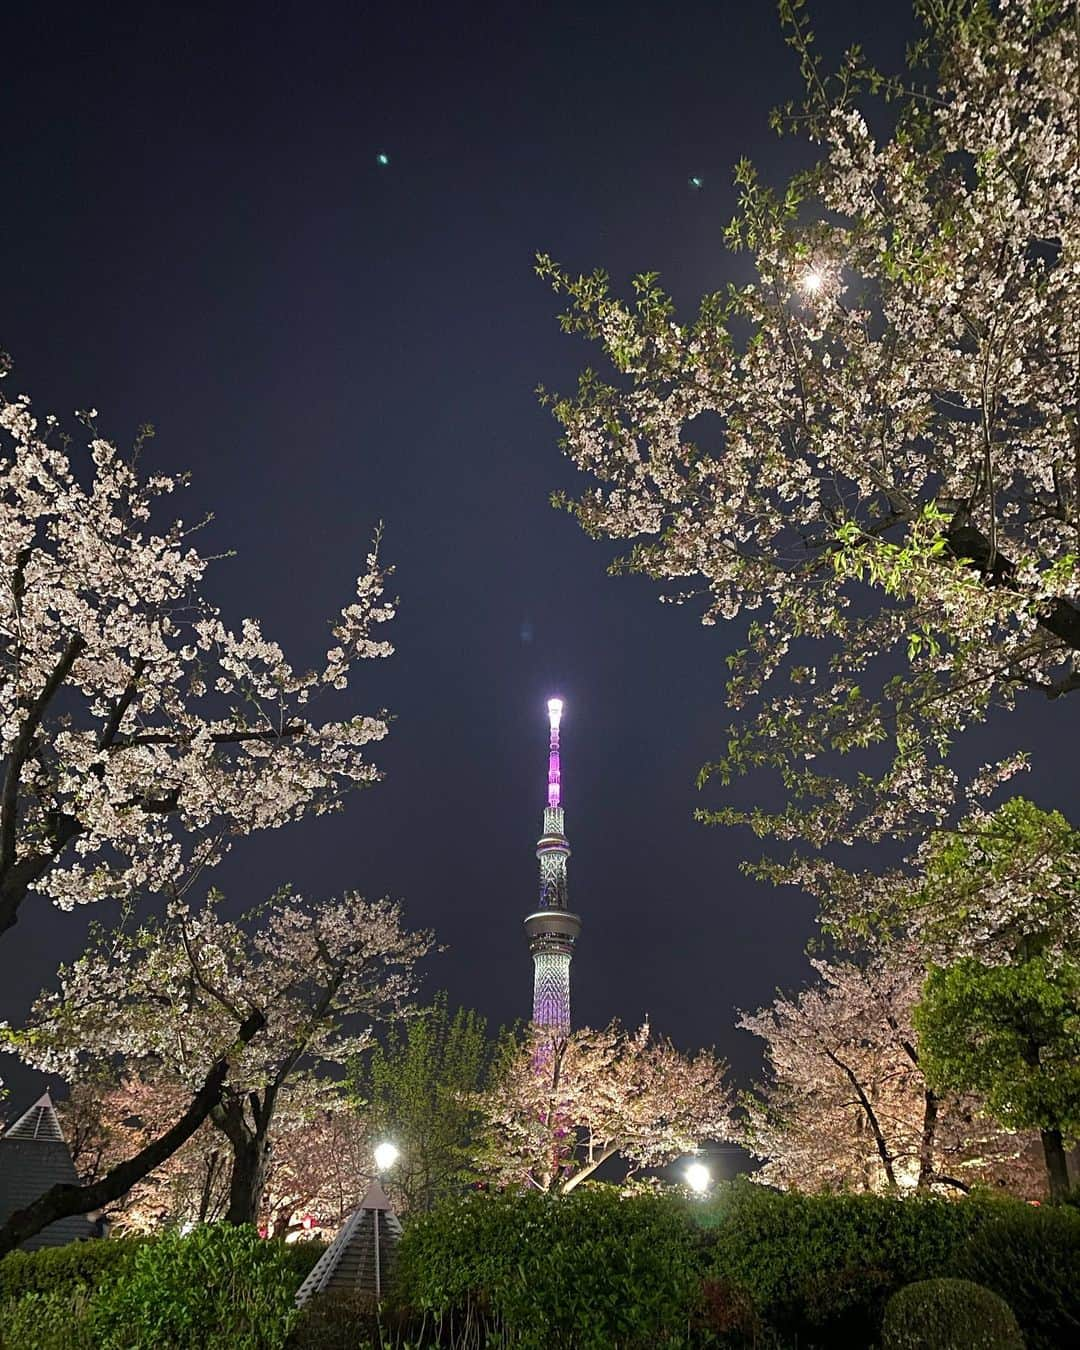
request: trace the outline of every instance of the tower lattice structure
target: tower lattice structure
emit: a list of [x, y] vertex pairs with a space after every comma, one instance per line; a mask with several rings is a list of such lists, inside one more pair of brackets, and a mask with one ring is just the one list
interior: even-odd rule
[[567, 864], [570, 848], [565, 832], [561, 782], [560, 745], [560, 724], [563, 706], [560, 699], [550, 699], [548, 705], [550, 735], [547, 802], [543, 818], [543, 833], [536, 847], [540, 877], [540, 901], [538, 909], [527, 916], [524, 922], [534, 966], [533, 1023], [562, 1034], [570, 1030], [570, 966], [575, 945], [581, 929], [581, 918], [567, 907]]

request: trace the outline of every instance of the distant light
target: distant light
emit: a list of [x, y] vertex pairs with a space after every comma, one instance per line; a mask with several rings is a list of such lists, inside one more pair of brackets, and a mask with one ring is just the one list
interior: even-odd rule
[[688, 185], [696, 191], [702, 190], [704, 185], [704, 180], [701, 176], [690, 176], [688, 180]]
[[686, 1185], [696, 1194], [701, 1195], [707, 1190], [711, 1179], [710, 1172], [707, 1166], [699, 1162], [693, 1162], [687, 1168], [685, 1174]]
[[398, 1148], [392, 1143], [387, 1141], [377, 1145], [374, 1151], [374, 1158], [377, 1171], [381, 1173], [390, 1169], [400, 1156]]
[[819, 293], [825, 284], [825, 278], [820, 270], [814, 268], [807, 271], [802, 277], [799, 284], [802, 290], [811, 296]]
[[385, 152], [379, 152], [376, 156], [376, 161], [379, 166], [385, 167], [390, 164], [390, 156]]
[[548, 699], [547, 705], [550, 723], [553, 728], [558, 728], [563, 710], [563, 700], [556, 698]]

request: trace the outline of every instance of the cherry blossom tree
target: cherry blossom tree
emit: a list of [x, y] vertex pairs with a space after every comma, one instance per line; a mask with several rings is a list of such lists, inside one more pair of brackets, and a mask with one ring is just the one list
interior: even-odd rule
[[[268, 1236], [280, 1238], [306, 1230], [335, 1233], [365, 1190], [373, 1172], [368, 1121], [342, 1101], [336, 1083], [305, 1077], [285, 1084], [272, 1120], [266, 1181], [257, 1221]], [[182, 1082], [128, 1076], [115, 1084], [87, 1080], [78, 1084], [57, 1108], [81, 1183], [92, 1183], [159, 1133], [178, 1115], [187, 1094]], [[108, 1210], [114, 1234], [146, 1234], [169, 1228], [224, 1219], [230, 1196], [231, 1151], [227, 1140], [209, 1119], [168, 1160], [137, 1183]]]
[[863, 962], [814, 960], [816, 982], [793, 997], [779, 995], [770, 1007], [742, 1015], [739, 1025], [764, 1041], [766, 1070], [764, 1081], [740, 1100], [745, 1112], [740, 1141], [765, 1163], [757, 1179], [783, 1188], [862, 1190], [896, 1194], [916, 1190], [957, 1194], [977, 1184], [1005, 1185], [1023, 1196], [1039, 1194], [1039, 1175], [1031, 1160], [1031, 1137], [998, 1127], [981, 1116], [977, 1098], [936, 1092], [926, 1082], [912, 1020], [924, 972], [913, 952], [894, 949]]
[[730, 1131], [731, 1093], [724, 1080], [726, 1067], [706, 1050], [694, 1056], [683, 1055], [666, 1040], [654, 1039], [647, 1023], [631, 1034], [614, 1022], [602, 1030], [581, 1029], [561, 1038], [542, 1028], [532, 1028], [478, 1102], [487, 1125], [481, 1168], [499, 1184], [523, 1184], [542, 1191], [568, 1193], [610, 1159], [618, 1156], [632, 1174], [644, 1168], [663, 1166], [707, 1140], [726, 1137]]
[[[228, 1222], [254, 1222], [263, 1197], [272, 1128], [283, 1090], [304, 1071], [322, 1066], [344, 1066], [371, 1042], [371, 1021], [402, 1016], [415, 989], [414, 965], [431, 947], [431, 934], [404, 929], [399, 906], [387, 900], [367, 901], [355, 893], [315, 904], [284, 890], [238, 922], [223, 919], [215, 892], [199, 909], [177, 901], [163, 920], [151, 919], [135, 930], [97, 931], [91, 949], [72, 966], [60, 969], [60, 989], [40, 995], [25, 1029], [7, 1034], [8, 1043], [33, 1067], [77, 1081], [121, 1060], [127, 1072], [179, 1082], [189, 1090], [206, 1080], [209, 1064], [227, 1064], [207, 1114], [228, 1141], [231, 1161]], [[257, 1020], [261, 1034], [238, 1046], [236, 1027]], [[0, 1232], [0, 1246], [15, 1237], [17, 1215]], [[345, 1021], [367, 1023], [354, 1031], [346, 1030]]]
[[374, 1176], [370, 1122], [365, 1115], [339, 1102], [315, 1111], [305, 1110], [302, 1114], [278, 1112], [277, 1127], [272, 1140], [266, 1185], [259, 1222], [270, 1237], [283, 1237], [299, 1231], [313, 1231], [332, 1237], [358, 1204]]
[[45, 896], [64, 908], [108, 898], [127, 900], [146, 894], [178, 895], [241, 836], [337, 807], [345, 791], [377, 780], [366, 747], [386, 735], [386, 715], [364, 716], [344, 708], [335, 718], [314, 714], [317, 700], [346, 688], [356, 660], [390, 655], [393, 647], [373, 634], [395, 612], [383, 593], [386, 574], [372, 548], [352, 602], [340, 611], [322, 669], [299, 673], [253, 618], [230, 628], [202, 589], [209, 560], [194, 547], [195, 526], [160, 518], [160, 499], [180, 492], [184, 478], [138, 473], [138, 456], [148, 431], [128, 458], [98, 432], [95, 410], [81, 415], [89, 443], [78, 449], [61, 435], [55, 418], [36, 419], [26, 397], [0, 398], [0, 746], [4, 759], [0, 788], [0, 932], [12, 927], [28, 894]]
[[[158, 1077], [153, 1080], [128, 1074], [117, 1081], [86, 1079], [74, 1084], [67, 1099], [58, 1103], [58, 1111], [80, 1182], [91, 1185], [163, 1132], [182, 1112], [190, 1093], [183, 1083]], [[223, 1215], [228, 1199], [230, 1157], [227, 1143], [208, 1121], [204, 1121], [186, 1143], [109, 1207], [108, 1215], [115, 1234], [147, 1234], [166, 1226], [213, 1221]]]
[[[630, 543], [621, 565], [664, 582], [666, 599], [701, 600], [707, 624], [748, 616], [747, 642], [732, 657], [727, 699], [737, 718], [725, 751], [702, 769], [702, 783], [761, 769], [779, 773], [789, 800], [781, 810], [723, 808], [703, 815], [781, 841], [767, 874], [817, 887], [818, 849], [832, 842], [920, 836], [1024, 763], [1009, 755], [965, 787], [952, 750], [963, 732], [1032, 689], [1053, 701], [1080, 688], [1080, 343], [1080, 141], [1076, 0], [940, 5], [917, 0], [927, 36], [915, 47], [909, 84], [873, 72], [855, 47], [832, 77], [816, 58], [799, 0], [781, 4], [807, 85], [805, 103], [779, 111], [776, 123], [807, 136], [819, 160], [777, 194], [744, 162], [737, 167], [740, 207], [726, 238], [750, 257], [726, 292], [705, 297], [696, 318], [682, 322], [652, 273], [636, 278], [632, 303], [613, 292], [604, 272], [575, 277], [542, 256], [539, 271], [570, 299], [563, 326], [596, 342], [614, 374], [584, 373], [576, 395], [551, 399], [569, 458], [589, 481], [569, 506], [589, 534]], [[890, 99], [890, 128], [875, 135], [881, 94]]]

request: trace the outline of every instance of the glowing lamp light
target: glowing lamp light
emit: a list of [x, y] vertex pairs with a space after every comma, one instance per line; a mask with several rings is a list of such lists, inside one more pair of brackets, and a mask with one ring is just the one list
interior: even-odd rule
[[379, 166], [384, 167], [388, 166], [390, 163], [390, 156], [385, 152], [379, 152], [376, 156], [376, 161]]
[[547, 705], [549, 717], [549, 721], [553, 729], [557, 729], [559, 725], [563, 708], [563, 700], [556, 698], [548, 699]]
[[377, 1170], [381, 1173], [393, 1167], [399, 1156], [399, 1149], [392, 1143], [387, 1141], [377, 1145], [374, 1151], [374, 1158]]
[[825, 278], [821, 271], [815, 268], [806, 272], [801, 279], [800, 284], [802, 290], [810, 296], [818, 294], [822, 289], [825, 283]]
[[708, 1167], [699, 1162], [692, 1162], [685, 1171], [685, 1180], [688, 1187], [697, 1195], [702, 1195], [707, 1190], [711, 1179]]

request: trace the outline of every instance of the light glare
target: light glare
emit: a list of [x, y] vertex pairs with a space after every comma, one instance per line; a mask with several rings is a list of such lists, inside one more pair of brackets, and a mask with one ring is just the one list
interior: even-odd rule
[[822, 273], [816, 269], [812, 269], [805, 273], [801, 281], [801, 287], [807, 294], [814, 295], [818, 293], [824, 285], [825, 279]]
[[699, 1162], [693, 1162], [687, 1168], [685, 1174], [686, 1183], [691, 1190], [697, 1194], [703, 1194], [708, 1187], [711, 1179], [708, 1167]]
[[391, 1168], [400, 1156], [398, 1148], [392, 1143], [387, 1141], [377, 1145], [374, 1151], [374, 1158], [377, 1170], [381, 1173]]

